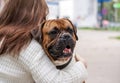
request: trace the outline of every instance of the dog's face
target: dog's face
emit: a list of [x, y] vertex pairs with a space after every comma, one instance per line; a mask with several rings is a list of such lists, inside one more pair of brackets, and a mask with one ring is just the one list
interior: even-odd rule
[[[36, 38], [38, 42], [39, 41], [40, 42], [44, 50], [48, 56], [57, 67], [61, 69], [62, 68], [66, 66], [67, 66], [67, 65], [71, 60], [74, 49], [76, 42], [77, 38], [78, 40], [76, 33], [76, 29], [73, 25], [70, 20], [66, 19], [59, 19], [55, 20], [49, 20], [45, 22], [41, 25], [41, 27], [39, 31], [40, 33], [38, 38]], [[38, 33], [37, 34], [38, 36]]]

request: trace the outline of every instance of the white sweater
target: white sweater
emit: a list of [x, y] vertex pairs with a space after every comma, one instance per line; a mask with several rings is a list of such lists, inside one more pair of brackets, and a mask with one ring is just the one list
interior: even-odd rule
[[13, 57], [8, 55], [0, 56], [0, 83], [35, 83], [33, 82], [38, 83], [82, 83], [83, 80], [86, 80], [87, 75], [87, 71], [83, 64], [84, 63], [78, 62], [74, 63], [74, 65], [67, 67], [62, 70], [58, 70], [44, 53], [44, 52], [39, 44], [34, 40], [32, 40], [28, 47], [21, 52], [18, 58]]

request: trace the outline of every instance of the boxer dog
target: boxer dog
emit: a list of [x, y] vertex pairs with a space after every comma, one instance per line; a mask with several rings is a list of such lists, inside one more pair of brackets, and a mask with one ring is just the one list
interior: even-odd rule
[[58, 69], [62, 69], [67, 66], [70, 62], [73, 56], [73, 53], [76, 42], [77, 39], [78, 41], [78, 38], [76, 34], [77, 30], [76, 29], [70, 20], [63, 18], [62, 19], [58, 19], [48, 20], [42, 23], [39, 27], [34, 29], [34, 30], [31, 31], [31, 33], [33, 37], [36, 40], [41, 44], [44, 50], [47, 55], [56, 66]]

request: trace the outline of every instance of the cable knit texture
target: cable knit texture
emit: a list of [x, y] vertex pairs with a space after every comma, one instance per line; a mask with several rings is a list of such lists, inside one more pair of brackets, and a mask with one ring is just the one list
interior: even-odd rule
[[40, 45], [34, 40], [32, 40], [28, 47], [26, 49], [22, 50], [19, 56], [19, 57], [16, 58], [9, 55], [0, 56], [0, 83], [35, 83], [33, 82], [38, 83], [80, 83], [87, 78], [87, 71], [84, 66], [80, 61], [75, 63], [72, 61], [70, 65], [69, 65], [65, 68], [62, 70], [60, 70], [56, 69], [52, 62], [49, 59], [45, 54]]

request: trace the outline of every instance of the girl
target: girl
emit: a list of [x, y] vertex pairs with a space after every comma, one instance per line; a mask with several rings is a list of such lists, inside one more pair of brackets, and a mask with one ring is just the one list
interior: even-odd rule
[[0, 14], [0, 83], [46, 83], [81, 83], [86, 79], [87, 73], [86, 69], [83, 63], [79, 60], [80, 58], [75, 59], [77, 60], [75, 64], [67, 69], [61, 70], [56, 69], [55, 65], [53, 65], [53, 64], [45, 54], [38, 42], [33, 39], [30, 33], [31, 29], [32, 30], [39, 24], [43, 21], [46, 20], [46, 16], [48, 13], [48, 8], [46, 3], [45, 0], [7, 0], [7, 1], [1, 13]]

